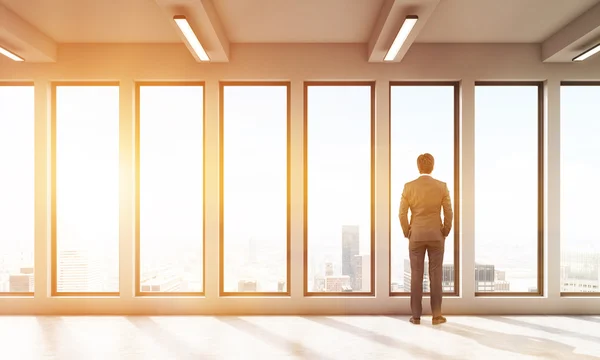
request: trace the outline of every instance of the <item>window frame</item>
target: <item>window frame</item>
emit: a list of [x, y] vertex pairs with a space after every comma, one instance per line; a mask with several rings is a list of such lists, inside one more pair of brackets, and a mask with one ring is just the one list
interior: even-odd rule
[[[50, 163], [50, 186], [51, 190], [50, 209], [50, 221], [51, 273], [51, 296], [54, 297], [66, 296], [71, 297], [120, 297], [120, 291], [116, 292], [59, 292], [57, 288], [58, 283], [57, 274], [57, 239], [57, 217], [56, 176], [56, 166], [57, 162], [56, 155], [57, 144], [56, 140], [57, 110], [57, 87], [70, 86], [89, 87], [112, 86], [117, 87], [120, 95], [122, 90], [120, 81], [52, 81], [50, 84], [50, 96], [51, 100], [50, 107], [51, 114], [50, 133], [50, 146], [51, 150]], [[119, 245], [122, 240], [119, 238]], [[119, 106], [121, 101], [119, 98]], [[121, 255], [119, 252], [119, 259]]]
[[[0, 81], [0, 87], [32, 87], [34, 94], [34, 102], [33, 104], [35, 112], [35, 87], [33, 81]], [[0, 297], [34, 297], [34, 292], [9, 292], [0, 292]], [[34, 139], [33, 143], [34, 147], [37, 147], [35, 140], [35, 129], [36, 131], [35, 119], [33, 119], [34, 123], [34, 131], [31, 135]], [[36, 245], [35, 236], [33, 245], [34, 256], [35, 258], [35, 249]], [[34, 210], [34, 220], [32, 224], [33, 229], [35, 230], [35, 208]], [[31, 159], [34, 161], [32, 164], [34, 167], [34, 179], [35, 181], [35, 159]], [[34, 282], [35, 280], [35, 260], [34, 262]], [[35, 193], [34, 195], [34, 202], [35, 200]], [[36, 191], [33, 188], [32, 191]]]
[[[544, 98], [545, 94], [543, 81], [475, 81], [474, 88], [474, 109], [477, 105], [476, 96], [477, 87], [492, 86], [496, 87], [503, 86], [511, 86], [515, 87], [524, 86], [533, 86], [537, 87], [537, 107], [538, 111], [537, 128], [537, 181], [538, 188], [537, 195], [538, 199], [537, 210], [537, 292], [479, 292], [475, 291], [475, 297], [543, 297], [545, 292], [544, 284], [545, 278], [544, 244], [545, 234], [544, 228], [545, 224], [544, 217], [546, 213], [544, 196], [545, 192], [545, 163], [546, 158], [545, 153], [545, 117]], [[477, 119], [474, 115], [475, 123], [475, 129], [477, 125]], [[474, 175], [476, 172], [476, 167], [474, 164], [473, 169]], [[474, 247], [474, 255], [476, 255], [476, 247]], [[474, 245], [477, 240], [474, 236]], [[474, 197], [476, 196], [474, 188]]]
[[[375, 277], [375, 248], [375, 228], [376, 224], [375, 217], [375, 204], [376, 200], [375, 187], [376, 182], [375, 171], [376, 166], [375, 162], [376, 138], [376, 119], [375, 115], [376, 107], [376, 81], [303, 81], [303, 195], [304, 199], [303, 204], [303, 289], [304, 297], [365, 297], [363, 296], [375, 297], [375, 290], [376, 286]], [[327, 87], [325, 86], [338, 87], [346, 86], [353, 87], [361, 86], [370, 87], [370, 145], [371, 149], [370, 156], [370, 200], [371, 205], [370, 210], [370, 291], [366, 292], [319, 292], [309, 291], [308, 286], [308, 106], [308, 91], [309, 87]]]
[[[391, 94], [393, 86], [445, 86], [453, 88], [453, 102], [454, 106], [453, 113], [453, 126], [454, 132], [453, 136], [454, 164], [454, 174], [453, 179], [454, 183], [453, 192], [453, 216], [454, 252], [453, 256], [454, 266], [454, 291], [450, 292], [442, 292], [445, 297], [459, 297], [461, 281], [460, 274], [460, 257], [461, 253], [460, 242], [460, 198], [461, 194], [460, 190], [461, 182], [460, 163], [461, 159], [460, 155], [461, 127], [460, 106], [461, 102], [459, 81], [390, 81], [389, 86], [389, 100], [388, 149], [388, 193], [390, 197], [390, 206], [393, 199], [391, 199], [391, 176], [392, 156], [391, 149], [392, 143], [391, 132], [392, 120], [391, 113], [392, 109]], [[390, 208], [388, 224], [388, 239], [390, 251], [388, 255], [390, 284], [388, 284], [389, 297], [405, 297], [410, 296], [411, 292], [393, 292], [391, 289], [391, 240], [391, 222], [398, 217], [393, 215]], [[431, 292], [423, 292], [427, 297]]]
[[[204, 81], [136, 81], [134, 85], [135, 90], [134, 97], [135, 114], [134, 125], [134, 148], [135, 174], [134, 172], [135, 184], [135, 199], [134, 250], [135, 256], [134, 265], [135, 269], [134, 282], [134, 296], [139, 297], [200, 297], [205, 296], [206, 286], [206, 87]], [[141, 291], [141, 255], [140, 216], [140, 185], [141, 177], [140, 168], [141, 144], [140, 140], [141, 120], [141, 87], [180, 87], [189, 86], [202, 87], [203, 91], [202, 96], [202, 127], [203, 131], [202, 142], [202, 156], [203, 166], [202, 173], [203, 183], [202, 194], [203, 198], [202, 239], [202, 267], [203, 271], [202, 278], [202, 292], [171, 292]]]
[[[587, 86], [600, 87], [600, 81], [561, 81], [559, 87], [559, 91], [562, 87], [575, 86], [581, 86], [579, 87]], [[564, 292], [560, 291], [560, 297], [596, 297], [600, 296], [600, 291], [590, 292]], [[562, 135], [561, 133], [560, 148], [560, 163], [562, 167]], [[560, 238], [560, 255], [562, 255], [562, 235]], [[562, 266], [562, 260], [559, 260], [558, 268]], [[564, 120], [561, 115], [560, 120], [562, 125]], [[562, 183], [561, 185], [560, 194], [562, 199]], [[560, 218], [562, 224], [562, 215]], [[560, 278], [558, 282], [562, 282]]]
[[[292, 136], [291, 129], [292, 125], [291, 118], [291, 81], [219, 81], [219, 190], [219, 297], [289, 297], [291, 294], [291, 154], [291, 140]], [[225, 87], [229, 86], [236, 87], [267, 87], [269, 86], [286, 88], [286, 291], [282, 292], [232, 292], [224, 290], [224, 272], [225, 268], [224, 259], [225, 250], [224, 227], [224, 142], [224, 117], [225, 119], [224, 109], [225, 101], [224, 97]]]

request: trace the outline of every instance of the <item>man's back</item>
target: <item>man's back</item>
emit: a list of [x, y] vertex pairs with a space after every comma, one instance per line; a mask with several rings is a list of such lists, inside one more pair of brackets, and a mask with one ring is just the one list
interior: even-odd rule
[[[432, 313], [432, 324], [436, 325], [445, 323], [446, 319], [441, 315], [443, 263], [445, 240], [451, 229], [453, 215], [449, 191], [446, 184], [431, 177], [434, 166], [434, 158], [430, 153], [424, 153], [417, 158], [417, 166], [421, 175], [418, 179], [405, 184], [400, 204], [399, 218], [405, 237], [409, 239], [409, 251], [411, 274], [411, 310], [413, 315], [410, 320], [412, 324], [419, 324], [422, 311], [423, 282], [424, 272], [424, 259], [426, 252], [429, 258], [430, 298]], [[443, 208], [444, 215], [443, 224], [440, 215], [441, 208]], [[409, 223], [408, 216], [409, 209], [411, 213], [411, 218]]]
[[[443, 241], [451, 229], [453, 214], [449, 192], [446, 183], [435, 179], [428, 175], [423, 175], [416, 179], [406, 184], [403, 191], [400, 207], [400, 221], [405, 237], [409, 238], [411, 242], [434, 241]], [[440, 214], [442, 207], [444, 214], [443, 224]], [[408, 210], [411, 209], [411, 217], [409, 223], [408, 216]]]

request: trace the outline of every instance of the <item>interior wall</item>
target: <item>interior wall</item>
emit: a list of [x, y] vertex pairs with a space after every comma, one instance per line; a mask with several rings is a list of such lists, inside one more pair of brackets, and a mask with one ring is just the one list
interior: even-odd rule
[[[59, 46], [58, 63], [32, 64], [0, 59], [0, 81], [33, 80], [35, 84], [36, 158], [35, 297], [29, 298], [0, 296], [0, 314], [390, 314], [409, 314], [409, 298], [389, 296], [388, 183], [389, 80], [461, 80], [461, 275], [461, 296], [444, 298], [444, 312], [451, 314], [597, 314], [600, 308], [600, 297], [560, 297], [560, 258], [560, 80], [600, 80], [600, 57], [582, 63], [542, 64], [540, 46], [529, 44], [414, 44], [401, 63], [371, 64], [367, 62], [367, 49], [365, 44], [232, 44], [230, 64], [200, 64], [195, 62], [184, 45], [176, 44], [72, 44]], [[303, 297], [302, 155], [303, 85], [304, 80], [376, 80], [376, 214], [375, 264], [376, 271], [376, 297]], [[281, 298], [219, 297], [218, 188], [219, 80], [291, 80], [292, 161], [291, 296]], [[133, 136], [134, 82], [150, 80], [205, 80], [206, 188], [216, 190], [206, 192], [205, 297], [135, 297], [133, 286], [134, 237], [133, 232]], [[545, 101], [547, 153], [545, 275], [545, 295], [541, 297], [474, 297], [474, 237], [474, 84], [475, 80], [545, 80]], [[49, 274], [49, 199], [48, 178], [49, 160], [50, 82], [60, 80], [116, 80], [121, 82], [120, 101], [121, 113], [120, 128], [121, 162], [120, 297], [108, 298], [51, 297]], [[423, 310], [430, 311], [426, 299]]]

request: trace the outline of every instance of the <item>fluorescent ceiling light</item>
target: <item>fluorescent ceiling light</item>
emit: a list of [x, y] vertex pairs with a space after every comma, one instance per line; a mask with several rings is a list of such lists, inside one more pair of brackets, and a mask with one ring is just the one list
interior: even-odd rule
[[210, 60], [206, 52], [196, 36], [185, 16], [180, 15], [176, 15], [173, 19], [184, 36], [187, 42], [200, 60], [201, 61], [208, 61]]
[[599, 52], [600, 52], [600, 43], [587, 50], [581, 54], [576, 57], [571, 60], [573, 61], [583, 61]]
[[19, 61], [20, 62], [24, 61], [24, 59], [20, 57], [6, 49], [0, 46], [0, 54], [4, 55], [9, 58], [15, 61]]
[[385, 56], [384, 61], [393, 61], [402, 47], [408, 36], [412, 30], [418, 20], [418, 16], [414, 15], [408, 15], [405, 19], [389, 50]]

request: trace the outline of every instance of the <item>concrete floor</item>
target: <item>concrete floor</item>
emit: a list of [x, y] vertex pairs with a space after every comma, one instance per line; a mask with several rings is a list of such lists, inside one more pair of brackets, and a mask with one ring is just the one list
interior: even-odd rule
[[377, 316], [327, 317], [320, 316], [256, 317], [217, 317], [195, 316], [161, 317], [85, 316], [0, 316], [0, 359], [7, 360], [43, 359], [104, 360], [133, 359], [412, 359], [600, 359], [600, 316], [524, 316], [448, 317], [448, 323], [433, 327], [429, 317], [424, 317], [420, 326], [409, 324], [406, 317]]

